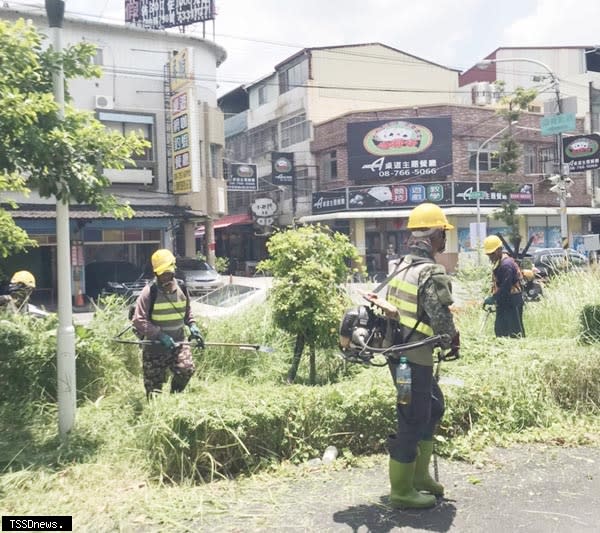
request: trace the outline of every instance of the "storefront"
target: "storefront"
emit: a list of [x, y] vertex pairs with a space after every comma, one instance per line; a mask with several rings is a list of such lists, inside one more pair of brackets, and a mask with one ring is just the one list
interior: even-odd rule
[[[300, 223], [324, 223], [332, 226], [347, 222], [350, 227], [350, 240], [359, 250], [371, 275], [386, 272], [390, 244], [395, 247], [395, 255], [404, 255], [407, 251], [407, 240], [410, 233], [406, 227], [407, 220], [411, 209], [394, 209], [388, 210], [337, 212], [301, 217]], [[443, 208], [450, 223], [455, 226], [454, 230], [449, 231], [446, 252], [440, 256], [439, 260], [450, 272], [454, 272], [462, 259], [471, 258], [476, 255], [476, 246], [471, 243], [470, 224], [475, 224], [477, 219], [477, 208], [468, 206], [449, 206]], [[552, 247], [560, 242], [560, 215], [557, 208], [528, 206], [519, 208], [517, 214], [521, 216], [519, 231], [525, 238], [521, 248], [533, 237], [532, 247]], [[569, 232], [572, 242], [574, 236], [589, 232], [593, 218], [599, 216], [598, 209], [589, 207], [567, 207], [567, 214]], [[486, 223], [486, 234], [507, 233], [506, 225], [492, 216], [499, 208], [485, 207], [480, 209], [481, 220]]]
[[[133, 219], [119, 220], [90, 209], [86, 210], [73, 208], [70, 212], [70, 230], [72, 277], [72, 292], [74, 296], [80, 293], [86, 294], [85, 267], [93, 262], [104, 261], [125, 261], [133, 264], [141, 271], [149, 262], [151, 254], [158, 248], [170, 244], [171, 233], [179, 217], [166, 209], [137, 208]], [[27, 252], [13, 255], [0, 263], [4, 280], [8, 279], [13, 271], [23, 269], [31, 271], [38, 281], [34, 299], [48, 303], [55, 303], [57, 277], [56, 264], [56, 215], [54, 209], [29, 209], [23, 208], [11, 213], [18, 226], [22, 228], [38, 243], [38, 247], [30, 248]]]

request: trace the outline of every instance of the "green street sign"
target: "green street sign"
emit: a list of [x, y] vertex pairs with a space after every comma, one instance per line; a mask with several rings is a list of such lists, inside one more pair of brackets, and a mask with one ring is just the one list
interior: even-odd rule
[[478, 191], [474, 191], [470, 193], [469, 194], [469, 200], [485, 199], [487, 194], [485, 191], [481, 191], [477, 192]]
[[576, 130], [576, 122], [574, 113], [562, 113], [562, 114], [543, 116], [540, 121], [541, 135], [544, 136], [549, 136]]

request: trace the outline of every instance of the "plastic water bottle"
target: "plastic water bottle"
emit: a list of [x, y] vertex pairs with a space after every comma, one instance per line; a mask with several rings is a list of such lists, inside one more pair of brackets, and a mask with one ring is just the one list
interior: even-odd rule
[[402, 356], [396, 370], [395, 381], [397, 392], [397, 403], [403, 405], [408, 405], [411, 401], [411, 385], [412, 381], [411, 370], [406, 357]]
[[322, 458], [322, 462], [325, 464], [329, 464], [333, 462], [337, 457], [338, 455], [338, 451], [336, 447], [332, 445], [329, 445], [325, 450]]

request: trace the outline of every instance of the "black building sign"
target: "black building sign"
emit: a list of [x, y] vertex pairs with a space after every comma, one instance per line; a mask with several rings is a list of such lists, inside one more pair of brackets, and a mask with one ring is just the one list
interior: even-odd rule
[[295, 178], [294, 157], [294, 153], [271, 152], [272, 162], [272, 181], [273, 185], [292, 185]]
[[188, 25], [214, 19], [215, 17], [214, 0], [125, 0], [125, 22], [152, 29], [162, 29]]
[[347, 209], [347, 198], [346, 189], [339, 191], [329, 191], [312, 193], [312, 213], [317, 214], [333, 212], [339, 211], [343, 211]]
[[[499, 206], [504, 202], [511, 200], [521, 205], [534, 205], [533, 184], [527, 184], [519, 185], [519, 190], [509, 195], [493, 190], [494, 183], [480, 183], [479, 190], [480, 206]], [[454, 205], [465, 205], [476, 206], [477, 202], [477, 187], [476, 182], [454, 182]]]
[[230, 191], [255, 191], [258, 189], [257, 168], [255, 164], [230, 164], [230, 172], [227, 183], [227, 189]]
[[580, 172], [600, 168], [600, 134], [588, 134], [568, 137], [563, 137], [563, 144], [564, 162], [569, 164], [569, 168], [570, 172]]
[[398, 180], [413, 177], [438, 179], [452, 174], [452, 126], [451, 117], [417, 118], [412, 117], [395, 120], [385, 120], [351, 123], [347, 124], [348, 165], [350, 179], [356, 182], [363, 182], [384, 179]]

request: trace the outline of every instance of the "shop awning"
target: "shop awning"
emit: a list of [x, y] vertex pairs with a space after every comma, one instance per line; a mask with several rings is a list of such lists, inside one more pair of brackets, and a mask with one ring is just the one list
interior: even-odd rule
[[[237, 225], [252, 224], [252, 219], [251, 215], [247, 214], [233, 214], [221, 218], [221, 219], [214, 221], [213, 226], [215, 230]], [[199, 226], [195, 232], [195, 236], [198, 237], [204, 235], [204, 226]]]

